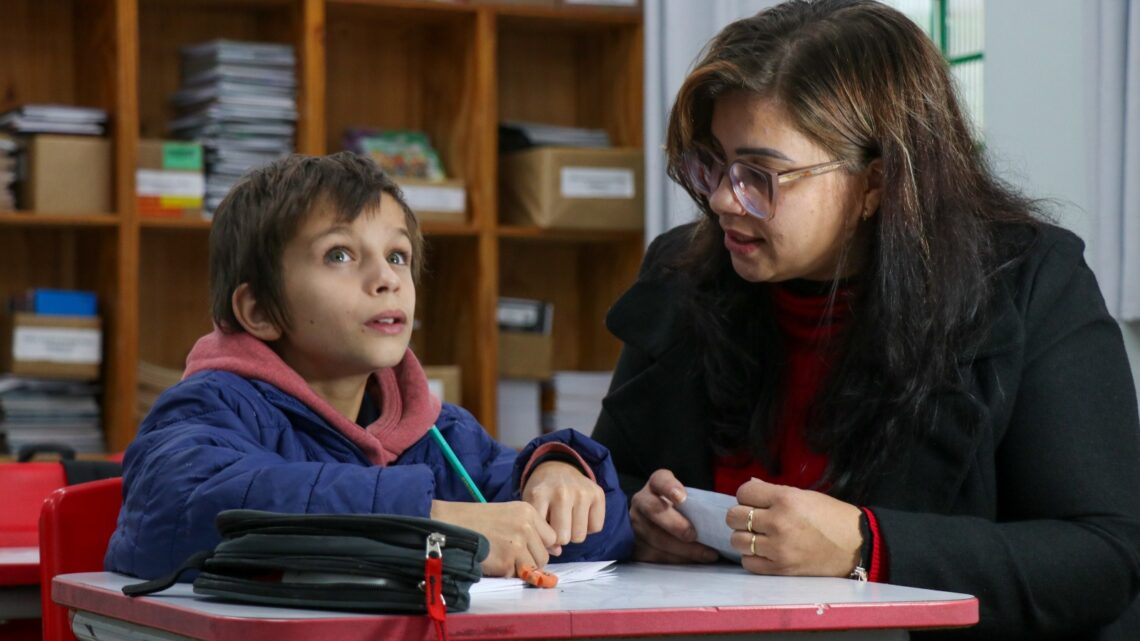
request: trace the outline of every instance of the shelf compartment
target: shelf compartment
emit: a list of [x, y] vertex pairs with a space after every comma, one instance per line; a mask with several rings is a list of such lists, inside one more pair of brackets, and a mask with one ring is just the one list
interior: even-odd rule
[[179, 49], [184, 46], [220, 38], [236, 40], [293, 44], [298, 60], [297, 75], [301, 78], [298, 13], [294, 11], [295, 2], [264, 1], [210, 2], [179, 0], [139, 0], [139, 130], [143, 138], [168, 138], [167, 124], [174, 114], [168, 100], [179, 89], [181, 81], [181, 63]]
[[181, 228], [152, 227], [144, 230], [140, 237], [139, 278], [139, 358], [164, 367], [182, 369], [186, 355], [197, 339], [212, 330], [208, 274], [208, 234], [186, 232]]
[[554, 369], [585, 370], [606, 370], [614, 368], [621, 345], [604, 327], [605, 315], [611, 305], [635, 281], [641, 257], [641, 236], [601, 244], [565, 239], [536, 243], [530, 237], [502, 238], [500, 250], [500, 296], [538, 299], [553, 303], [554, 317], [552, 328]]
[[477, 202], [480, 179], [484, 174], [479, 134], [486, 130], [484, 111], [480, 107], [476, 46], [477, 31], [476, 12], [468, 9], [446, 9], [447, 5], [382, 2], [355, 3], [338, 2], [328, 5], [326, 20], [326, 151], [341, 151], [347, 128], [372, 128], [380, 130], [414, 130], [426, 133], [440, 157], [448, 178], [461, 179], [467, 186], [467, 221], [475, 220], [472, 203]]
[[497, 64], [499, 119], [537, 122], [556, 125], [603, 129], [608, 133], [613, 146], [640, 146], [642, 141], [642, 28], [638, 22], [624, 23], [564, 22], [544, 15], [541, 19], [501, 14], [497, 22]]

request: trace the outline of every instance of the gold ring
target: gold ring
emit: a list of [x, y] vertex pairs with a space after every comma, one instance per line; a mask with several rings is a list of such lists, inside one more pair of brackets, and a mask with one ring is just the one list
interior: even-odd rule
[[753, 533], [753, 523], [754, 509], [750, 509], [747, 516], [747, 521], [746, 528], [749, 533]]
[[756, 534], [752, 534], [750, 544], [750, 551], [751, 555], [756, 556], [755, 546], [756, 538]]

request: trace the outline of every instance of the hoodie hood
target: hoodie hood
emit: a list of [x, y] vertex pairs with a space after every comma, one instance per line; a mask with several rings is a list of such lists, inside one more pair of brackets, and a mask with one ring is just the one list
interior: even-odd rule
[[387, 465], [423, 436], [435, 421], [441, 410], [441, 401], [430, 393], [422, 367], [413, 353], [408, 349], [402, 361], [393, 367], [378, 370], [373, 374], [377, 385], [369, 385], [365, 393], [376, 393], [381, 415], [377, 420], [363, 428], [338, 412], [314, 391], [300, 375], [280, 358], [266, 343], [244, 332], [226, 333], [216, 328], [213, 332], [199, 339], [189, 353], [183, 378], [204, 370], [219, 370], [269, 383], [295, 398], [320, 416], [362, 450], [368, 459], [378, 465]]

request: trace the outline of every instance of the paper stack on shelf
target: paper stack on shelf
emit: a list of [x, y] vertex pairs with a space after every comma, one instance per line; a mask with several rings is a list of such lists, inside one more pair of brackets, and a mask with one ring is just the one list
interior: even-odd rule
[[541, 381], [528, 379], [498, 379], [498, 419], [497, 440], [508, 447], [520, 449], [542, 433]]
[[0, 115], [0, 129], [14, 134], [36, 134], [43, 133], [102, 136], [105, 132], [107, 121], [107, 112], [103, 109], [52, 104], [25, 104]]
[[138, 366], [137, 401], [136, 413], [139, 420], [145, 417], [160, 395], [167, 389], [181, 380], [182, 370], [163, 367], [155, 364], [140, 360]]
[[9, 211], [15, 209], [15, 198], [12, 186], [15, 181], [16, 161], [17, 143], [13, 138], [0, 132], [0, 212]]
[[606, 130], [561, 126], [539, 123], [519, 121], [504, 121], [499, 124], [500, 151], [506, 152], [538, 146], [563, 146], [596, 148], [610, 146], [610, 140]]
[[591, 434], [601, 410], [601, 401], [607, 392], [612, 375], [611, 371], [572, 371], [560, 370], [554, 372], [550, 383], [553, 393], [555, 411], [546, 413], [543, 417], [544, 429], [550, 431], [566, 428], [573, 428], [586, 435]]
[[182, 85], [170, 100], [178, 116], [168, 124], [174, 137], [201, 142], [206, 152], [206, 212], [212, 212], [237, 180], [249, 170], [293, 152], [297, 116], [296, 97], [295, 56], [293, 46], [284, 44], [215, 40], [182, 48]]
[[12, 454], [27, 445], [41, 443], [55, 443], [67, 446], [79, 453], [97, 453], [105, 450], [101, 423], [101, 414], [98, 401], [99, 387], [96, 383], [61, 380], [29, 378], [3, 374], [0, 378], [0, 429]]

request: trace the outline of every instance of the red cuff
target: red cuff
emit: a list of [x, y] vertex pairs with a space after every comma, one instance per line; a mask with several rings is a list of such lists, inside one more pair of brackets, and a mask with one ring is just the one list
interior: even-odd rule
[[560, 442], [548, 442], [538, 447], [532, 453], [521, 475], [520, 484], [520, 491], [525, 485], [531, 473], [533, 472], [534, 462], [546, 454], [554, 452], [571, 455], [577, 463], [582, 473], [593, 482], [596, 483], [596, 478], [591, 468], [579, 454], [579, 453], [569, 446]]
[[888, 582], [888, 571], [885, 544], [880, 533], [876, 517], [869, 508], [863, 507], [862, 510], [867, 518], [872, 537], [872, 548], [870, 566], [868, 570], [868, 580], [874, 582]]

